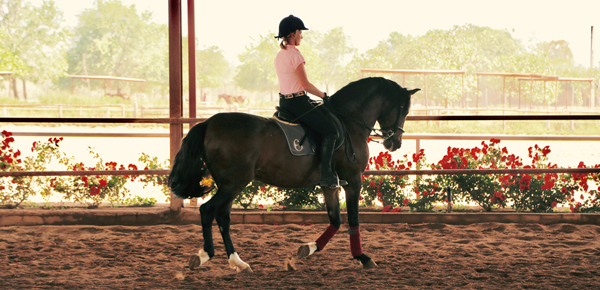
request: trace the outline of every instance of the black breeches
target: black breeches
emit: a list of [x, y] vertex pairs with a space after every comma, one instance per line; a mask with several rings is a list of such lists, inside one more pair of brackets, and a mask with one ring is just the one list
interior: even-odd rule
[[309, 100], [309, 96], [301, 96], [289, 99], [280, 99], [279, 103], [282, 108], [298, 117], [298, 120], [317, 132], [323, 138], [337, 134], [335, 127], [326, 116], [326, 115], [312, 105]]

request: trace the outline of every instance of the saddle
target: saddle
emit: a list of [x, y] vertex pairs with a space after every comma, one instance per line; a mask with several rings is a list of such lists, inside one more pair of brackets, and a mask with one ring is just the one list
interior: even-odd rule
[[[292, 114], [284, 109], [277, 106], [273, 118], [282, 130], [285, 136], [291, 154], [295, 156], [301, 156], [316, 155], [320, 150], [319, 146], [321, 142], [318, 134], [311, 129], [296, 121], [296, 116]], [[321, 110], [334, 125], [337, 132], [336, 146], [335, 150], [339, 149], [342, 145], [344, 140], [344, 128], [340, 120], [319, 102], [313, 102], [317, 110]]]

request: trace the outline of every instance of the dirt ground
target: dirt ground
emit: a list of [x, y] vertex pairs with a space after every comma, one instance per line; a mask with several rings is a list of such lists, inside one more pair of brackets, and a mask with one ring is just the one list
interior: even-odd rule
[[56, 226], [0, 227], [0, 289], [286, 289], [391, 289], [414, 288], [517, 289], [600, 289], [600, 226], [559, 224], [555, 225], [486, 223], [469, 225], [423, 224], [418, 225], [398, 224], [387, 225], [373, 224], [361, 224], [364, 251], [379, 264], [379, 268], [365, 270], [350, 258], [348, 231], [345, 224], [324, 250], [297, 262], [295, 271], [288, 270], [285, 261], [303, 242], [314, 241], [327, 225], [255, 225], [241, 224], [232, 226], [232, 236], [240, 257], [252, 266], [254, 273], [237, 273], [228, 267], [222, 242], [216, 226], [214, 232], [217, 254], [210, 262], [193, 272], [187, 268], [187, 258], [201, 247], [201, 227], [197, 225], [117, 226]]

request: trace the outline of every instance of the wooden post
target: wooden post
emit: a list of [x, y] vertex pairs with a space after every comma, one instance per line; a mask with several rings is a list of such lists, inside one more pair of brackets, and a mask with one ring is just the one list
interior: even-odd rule
[[532, 79], [530, 79], [530, 104], [529, 109], [532, 110], [533, 94], [533, 86], [534, 80]]
[[502, 101], [503, 107], [506, 107], [506, 95], [505, 91], [506, 83], [506, 76], [504, 76], [503, 79], [503, 103]]
[[428, 108], [428, 102], [427, 85], [427, 74], [424, 74], [424, 91], [425, 103], [425, 107], [427, 111]]
[[[183, 108], [182, 95], [182, 45], [181, 41], [182, 31], [181, 6], [181, 0], [169, 0], [168, 4], [169, 20], [168, 24], [169, 28], [169, 73], [170, 91], [169, 100], [170, 118], [178, 119], [182, 117]], [[183, 134], [183, 125], [176, 121], [171, 121], [170, 128], [170, 161], [172, 167], [176, 154], [180, 147]], [[171, 211], [180, 211], [183, 206], [183, 200], [176, 197], [171, 192], [170, 207]]]
[[479, 76], [477, 76], [477, 83], [476, 100], [476, 110], [478, 110], [479, 106], [479, 95], [480, 91], [479, 84]]
[[[196, 118], [197, 108], [196, 73], [195, 36], [195, 19], [194, 0], [187, 0], [188, 18], [188, 35], [189, 73], [189, 118]], [[196, 207], [198, 202], [198, 198], [194, 198], [190, 200], [190, 205]], [[190, 128], [192, 125], [190, 123]]]
[[558, 100], [559, 93], [558, 89], [559, 81], [557, 80], [555, 84], [556, 91], [555, 106], [555, 111], [557, 111], [558, 106], [558, 102], [559, 98]]
[[519, 80], [517, 80], [519, 85], [519, 88], [518, 93], [519, 91], [518, 107], [519, 111], [521, 108], [521, 81]]
[[195, 48], [196, 50], [195, 41], [195, 21], [194, 0], [187, 0], [188, 18], [188, 43], [189, 65], [189, 118], [196, 118], [196, 67], [195, 60], [196, 62]]
[[568, 108], [568, 97], [569, 99], [568, 92], [569, 82], [567, 82], [569, 81], [565, 82], [566, 86], [565, 95], [565, 110], [569, 109]]

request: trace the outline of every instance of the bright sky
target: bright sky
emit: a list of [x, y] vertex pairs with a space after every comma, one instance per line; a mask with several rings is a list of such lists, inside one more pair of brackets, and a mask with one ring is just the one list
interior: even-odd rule
[[[456, 25], [472, 24], [497, 29], [506, 29], [516, 38], [521, 39], [526, 46], [543, 41], [566, 40], [569, 44], [577, 64], [590, 67], [591, 26], [595, 27], [594, 52], [594, 66], [600, 66], [600, 0], [507, 0], [499, 1], [477, 0], [413, 0], [409, 1], [395, 0], [305, 0], [297, 1], [275, 0], [215, 0], [213, 1], [196, 1], [196, 35], [200, 43], [200, 47], [216, 45], [223, 50], [226, 58], [233, 63], [238, 63], [237, 55], [244, 51], [246, 45], [252, 43], [252, 39], [271, 31], [276, 34], [280, 20], [290, 14], [300, 17], [308, 28], [322, 33], [340, 25], [351, 38], [351, 43], [361, 53], [376, 46], [379, 41], [384, 40], [394, 31], [414, 36], [420, 36], [432, 29], [448, 29]], [[154, 12], [154, 21], [167, 24], [168, 14], [168, 0], [122, 0], [126, 5], [135, 4], [138, 10], [148, 10]], [[75, 26], [77, 22], [76, 16], [86, 8], [93, 7], [94, 0], [55, 0], [59, 8], [64, 11], [66, 20], [65, 25]], [[185, 15], [187, 0], [182, 0]], [[304, 37], [310, 37], [310, 32], [305, 32]], [[185, 18], [184, 27], [188, 26]], [[36, 3], [42, 0], [31, 0]]]

